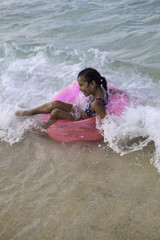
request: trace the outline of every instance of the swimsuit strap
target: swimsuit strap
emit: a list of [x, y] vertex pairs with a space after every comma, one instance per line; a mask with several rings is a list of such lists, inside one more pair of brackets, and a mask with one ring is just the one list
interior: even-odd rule
[[93, 99], [89, 102], [92, 102], [96, 100], [101, 100], [105, 107], [106, 103], [102, 98], [98, 97], [97, 97]]

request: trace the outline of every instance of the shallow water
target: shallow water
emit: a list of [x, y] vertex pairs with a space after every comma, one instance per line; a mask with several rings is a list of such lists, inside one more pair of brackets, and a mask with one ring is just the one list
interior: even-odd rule
[[[123, 0], [118, 1], [104, 0], [95, 1], [85, 0], [78, 2], [74, 0], [68, 1], [20, 0], [1, 0], [0, 6], [0, 113], [0, 206], [0, 239], [7, 240], [16, 239], [56, 239], [63, 240], [78, 239], [101, 240], [132, 239], [159, 240], [160, 232], [159, 228], [160, 216], [159, 212], [160, 206], [159, 180], [160, 164], [160, 94], [160, 56], [159, 52], [160, 42], [160, 2], [156, 0], [141, 1], [133, 0], [129, 1]], [[18, 119], [15, 115], [15, 111], [31, 108], [51, 100], [56, 94], [75, 80], [79, 71], [85, 67], [94, 67], [111, 83], [127, 91], [130, 101], [130, 105], [122, 117], [109, 116], [103, 121], [104, 141], [96, 142], [78, 142], [70, 144], [59, 143], [39, 134], [32, 130], [40, 121], [38, 117]]]
[[158, 240], [160, 232], [159, 227], [160, 213], [159, 215], [160, 185], [160, 176], [155, 169], [148, 161], [154, 150], [154, 146], [152, 144], [140, 151], [121, 157], [105, 146], [102, 142], [96, 143], [82, 143], [68, 144], [56, 143], [44, 136], [32, 135], [28, 134], [22, 142], [17, 143], [12, 146], [1, 143], [2, 152], [1, 159], [1, 218], [0, 223], [1, 229], [0, 233], [1, 239], [62, 239], [89, 239], [151, 239]]

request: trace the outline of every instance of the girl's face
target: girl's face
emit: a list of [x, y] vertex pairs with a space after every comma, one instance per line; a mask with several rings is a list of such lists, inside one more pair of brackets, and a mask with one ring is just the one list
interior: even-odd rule
[[83, 76], [79, 76], [81, 77], [78, 77], [79, 89], [85, 96], [88, 96], [92, 94], [93, 92], [92, 83], [88, 84], [88, 83]]

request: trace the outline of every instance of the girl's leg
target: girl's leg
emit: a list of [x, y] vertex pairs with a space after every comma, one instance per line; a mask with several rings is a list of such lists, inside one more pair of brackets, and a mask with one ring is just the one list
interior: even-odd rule
[[65, 120], [74, 121], [76, 120], [74, 116], [69, 112], [64, 111], [66, 110], [58, 109], [54, 109], [51, 113], [50, 117], [47, 123], [45, 123], [44, 127], [47, 128], [51, 125], [58, 120]]
[[51, 102], [40, 106], [29, 110], [24, 111], [20, 111], [16, 112], [16, 116], [30, 116], [38, 114], [45, 114], [50, 113], [55, 109], [60, 109], [66, 112], [71, 112], [73, 105], [71, 104], [65, 103], [57, 100], [52, 102]]

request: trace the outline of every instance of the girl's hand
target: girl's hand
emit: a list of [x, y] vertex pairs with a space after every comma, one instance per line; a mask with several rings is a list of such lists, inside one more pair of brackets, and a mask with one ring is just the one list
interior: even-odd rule
[[81, 111], [81, 117], [84, 119], [86, 119], [90, 117], [83, 111]]

